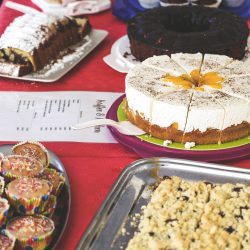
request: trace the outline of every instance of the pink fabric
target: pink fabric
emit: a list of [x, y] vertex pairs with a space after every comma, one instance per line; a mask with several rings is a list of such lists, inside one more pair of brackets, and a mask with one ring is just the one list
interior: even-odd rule
[[[57, 249], [64, 250], [74, 249], [88, 225], [108, 193], [117, 178], [126, 165], [140, 158], [134, 152], [118, 144], [100, 144], [78, 143], [45, 143], [45, 146], [56, 153], [61, 159], [67, 170], [71, 184], [72, 192], [72, 204], [69, 223], [65, 233]], [[124, 92], [124, 79], [125, 75], [117, 72], [112, 69], [105, 64], [102, 59], [105, 55], [109, 54], [111, 46], [115, 41], [126, 33], [126, 25], [112, 16], [110, 10], [99, 14], [89, 16], [90, 22], [95, 29], [104, 29], [109, 31], [109, 35], [105, 41], [76, 67], [58, 82], [50, 84], [42, 83], [32, 83], [27, 82], [0, 78], [0, 91], [65, 91], [69, 90], [74, 91], [97, 91]], [[15, 11], [7, 9], [3, 3], [0, 9], [0, 35], [5, 28], [19, 13]], [[250, 167], [250, 159], [238, 160], [225, 163], [230, 165], [247, 168]], [[35, 7], [29, 0], [19, 0], [18, 3], [24, 4]]]

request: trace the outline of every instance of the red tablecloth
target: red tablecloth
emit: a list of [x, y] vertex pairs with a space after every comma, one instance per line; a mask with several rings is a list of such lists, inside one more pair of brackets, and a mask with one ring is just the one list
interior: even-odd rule
[[[99, 144], [77, 143], [45, 143], [45, 145], [59, 156], [65, 166], [70, 179], [72, 191], [72, 204], [70, 217], [68, 226], [64, 235], [58, 247], [59, 250], [67, 249], [67, 250], [75, 248], [81, 236], [109, 191], [118, 176], [127, 164], [139, 158], [135, 153], [118, 144]], [[89, 16], [91, 24], [94, 28], [107, 30], [109, 34], [108, 38], [94, 51], [69, 73], [59, 81], [51, 84], [41, 83], [30, 84], [29, 82], [25, 82], [0, 78], [0, 91], [65, 91], [69, 90], [74, 91], [97, 91], [124, 92], [124, 79], [125, 75], [117, 72], [110, 68], [103, 62], [102, 58], [108, 54], [113, 43], [119, 38], [126, 33], [126, 26], [111, 15], [110, 10], [99, 14]], [[7, 9], [3, 3], [0, 9], [0, 35], [4, 29], [19, 13], [15, 11]], [[242, 167], [250, 167], [250, 160], [237, 160], [226, 164]], [[19, 0], [18, 3], [22, 3], [34, 7], [28, 0]]]

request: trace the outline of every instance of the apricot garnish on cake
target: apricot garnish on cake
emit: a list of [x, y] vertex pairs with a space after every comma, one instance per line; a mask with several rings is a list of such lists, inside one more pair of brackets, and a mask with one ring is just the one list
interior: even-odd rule
[[222, 89], [222, 83], [226, 80], [222, 77], [216, 72], [210, 72], [203, 74], [198, 70], [194, 70], [188, 75], [175, 76], [171, 76], [169, 75], [165, 76], [163, 80], [166, 82], [169, 82], [184, 89], [189, 89], [193, 88], [196, 90], [204, 91], [203, 87], [208, 86], [215, 89]]

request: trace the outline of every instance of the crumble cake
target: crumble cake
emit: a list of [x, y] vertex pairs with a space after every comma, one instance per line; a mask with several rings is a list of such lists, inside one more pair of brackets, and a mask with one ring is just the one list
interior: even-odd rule
[[143, 211], [139, 225], [139, 230], [130, 241], [126, 250], [144, 250], [148, 249], [153, 250], [202, 249], [249, 249], [250, 236], [249, 232], [250, 228], [250, 187], [242, 184], [230, 184], [216, 185], [202, 181], [196, 182], [187, 181], [177, 177], [171, 177], [162, 181], [153, 193], [151, 200]]

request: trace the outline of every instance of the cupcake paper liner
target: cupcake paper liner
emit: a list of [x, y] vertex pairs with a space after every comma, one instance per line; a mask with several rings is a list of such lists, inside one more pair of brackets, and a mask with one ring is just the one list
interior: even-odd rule
[[3, 227], [6, 223], [9, 217], [9, 212], [10, 206], [8, 200], [4, 198], [0, 198], [0, 202], [3, 202], [5, 207], [1, 213], [0, 211], [0, 227]]
[[41, 197], [37, 198], [25, 199], [27, 198], [18, 198], [14, 195], [10, 194], [7, 190], [6, 193], [6, 194], [10, 202], [15, 208], [18, 213], [24, 215], [30, 215], [39, 214], [45, 212], [44, 210], [47, 206], [48, 201], [50, 201], [50, 196], [51, 195], [47, 194]]
[[[17, 153], [15, 152], [19, 146], [20, 147], [21, 147], [25, 145], [26, 144], [32, 144], [37, 146], [42, 150], [45, 155], [46, 159], [46, 163], [42, 164], [45, 166], [43, 167], [48, 167], [50, 162], [50, 156], [48, 151], [41, 143], [34, 141], [23, 141], [25, 142], [21, 142], [17, 144], [12, 148], [12, 152], [15, 154]], [[18, 155], [22, 155], [32, 157], [32, 155], [27, 154], [23, 153]], [[39, 159], [39, 157], [35, 157], [35, 159]], [[42, 163], [44, 162], [40, 160]]]
[[[52, 239], [53, 234], [55, 230], [54, 222], [50, 219], [42, 215], [38, 215], [34, 217], [38, 217], [43, 218], [46, 220], [50, 220], [53, 226], [53, 229], [45, 234], [41, 236], [34, 237], [28, 238], [24, 238], [22, 239], [18, 238], [16, 239], [16, 243], [17, 249], [22, 250], [30, 250], [34, 249], [37, 250], [41, 250], [46, 249], [46, 248], [50, 243]], [[6, 231], [7, 231], [11, 231], [7, 229], [9, 228], [8, 227], [12, 221], [16, 220], [23, 217], [16, 217], [7, 224]], [[10, 232], [8, 233], [12, 234]], [[32, 215], [31, 217], [33, 217]]]
[[[51, 182], [52, 188], [51, 194], [52, 194], [58, 197], [60, 194], [65, 183], [65, 177], [59, 172], [52, 168], [46, 168], [38, 177], [46, 180], [50, 182]], [[51, 181], [50, 177], [46, 176], [49, 174], [48, 171], [52, 174], [50, 175], [58, 174], [59, 176], [59, 182], [56, 186], [55, 183], [52, 181]]]
[[42, 214], [47, 217], [52, 218], [54, 214], [56, 208], [57, 202], [57, 197], [53, 195], [50, 195], [47, 201], [48, 202], [45, 202], [41, 210], [43, 211]]
[[12, 206], [14, 206], [16, 210], [19, 214], [26, 215], [31, 215], [43, 213], [45, 208], [47, 207], [47, 203], [50, 202], [50, 196], [52, 188], [52, 187], [49, 181], [48, 183], [50, 187], [49, 191], [45, 194], [39, 197], [28, 198], [18, 197], [10, 192], [9, 193], [8, 187], [9, 183], [7, 186], [5, 190], [6, 195]]
[[54, 195], [59, 196], [62, 190], [65, 183], [65, 179], [64, 176], [61, 175], [61, 180], [57, 188], [52, 190], [53, 194], [56, 194]]
[[33, 250], [31, 249], [40, 250], [44, 250], [50, 243], [52, 239], [52, 232], [51, 235], [44, 237], [37, 237], [31, 238], [27, 240], [17, 240], [17, 249], [20, 250]]

